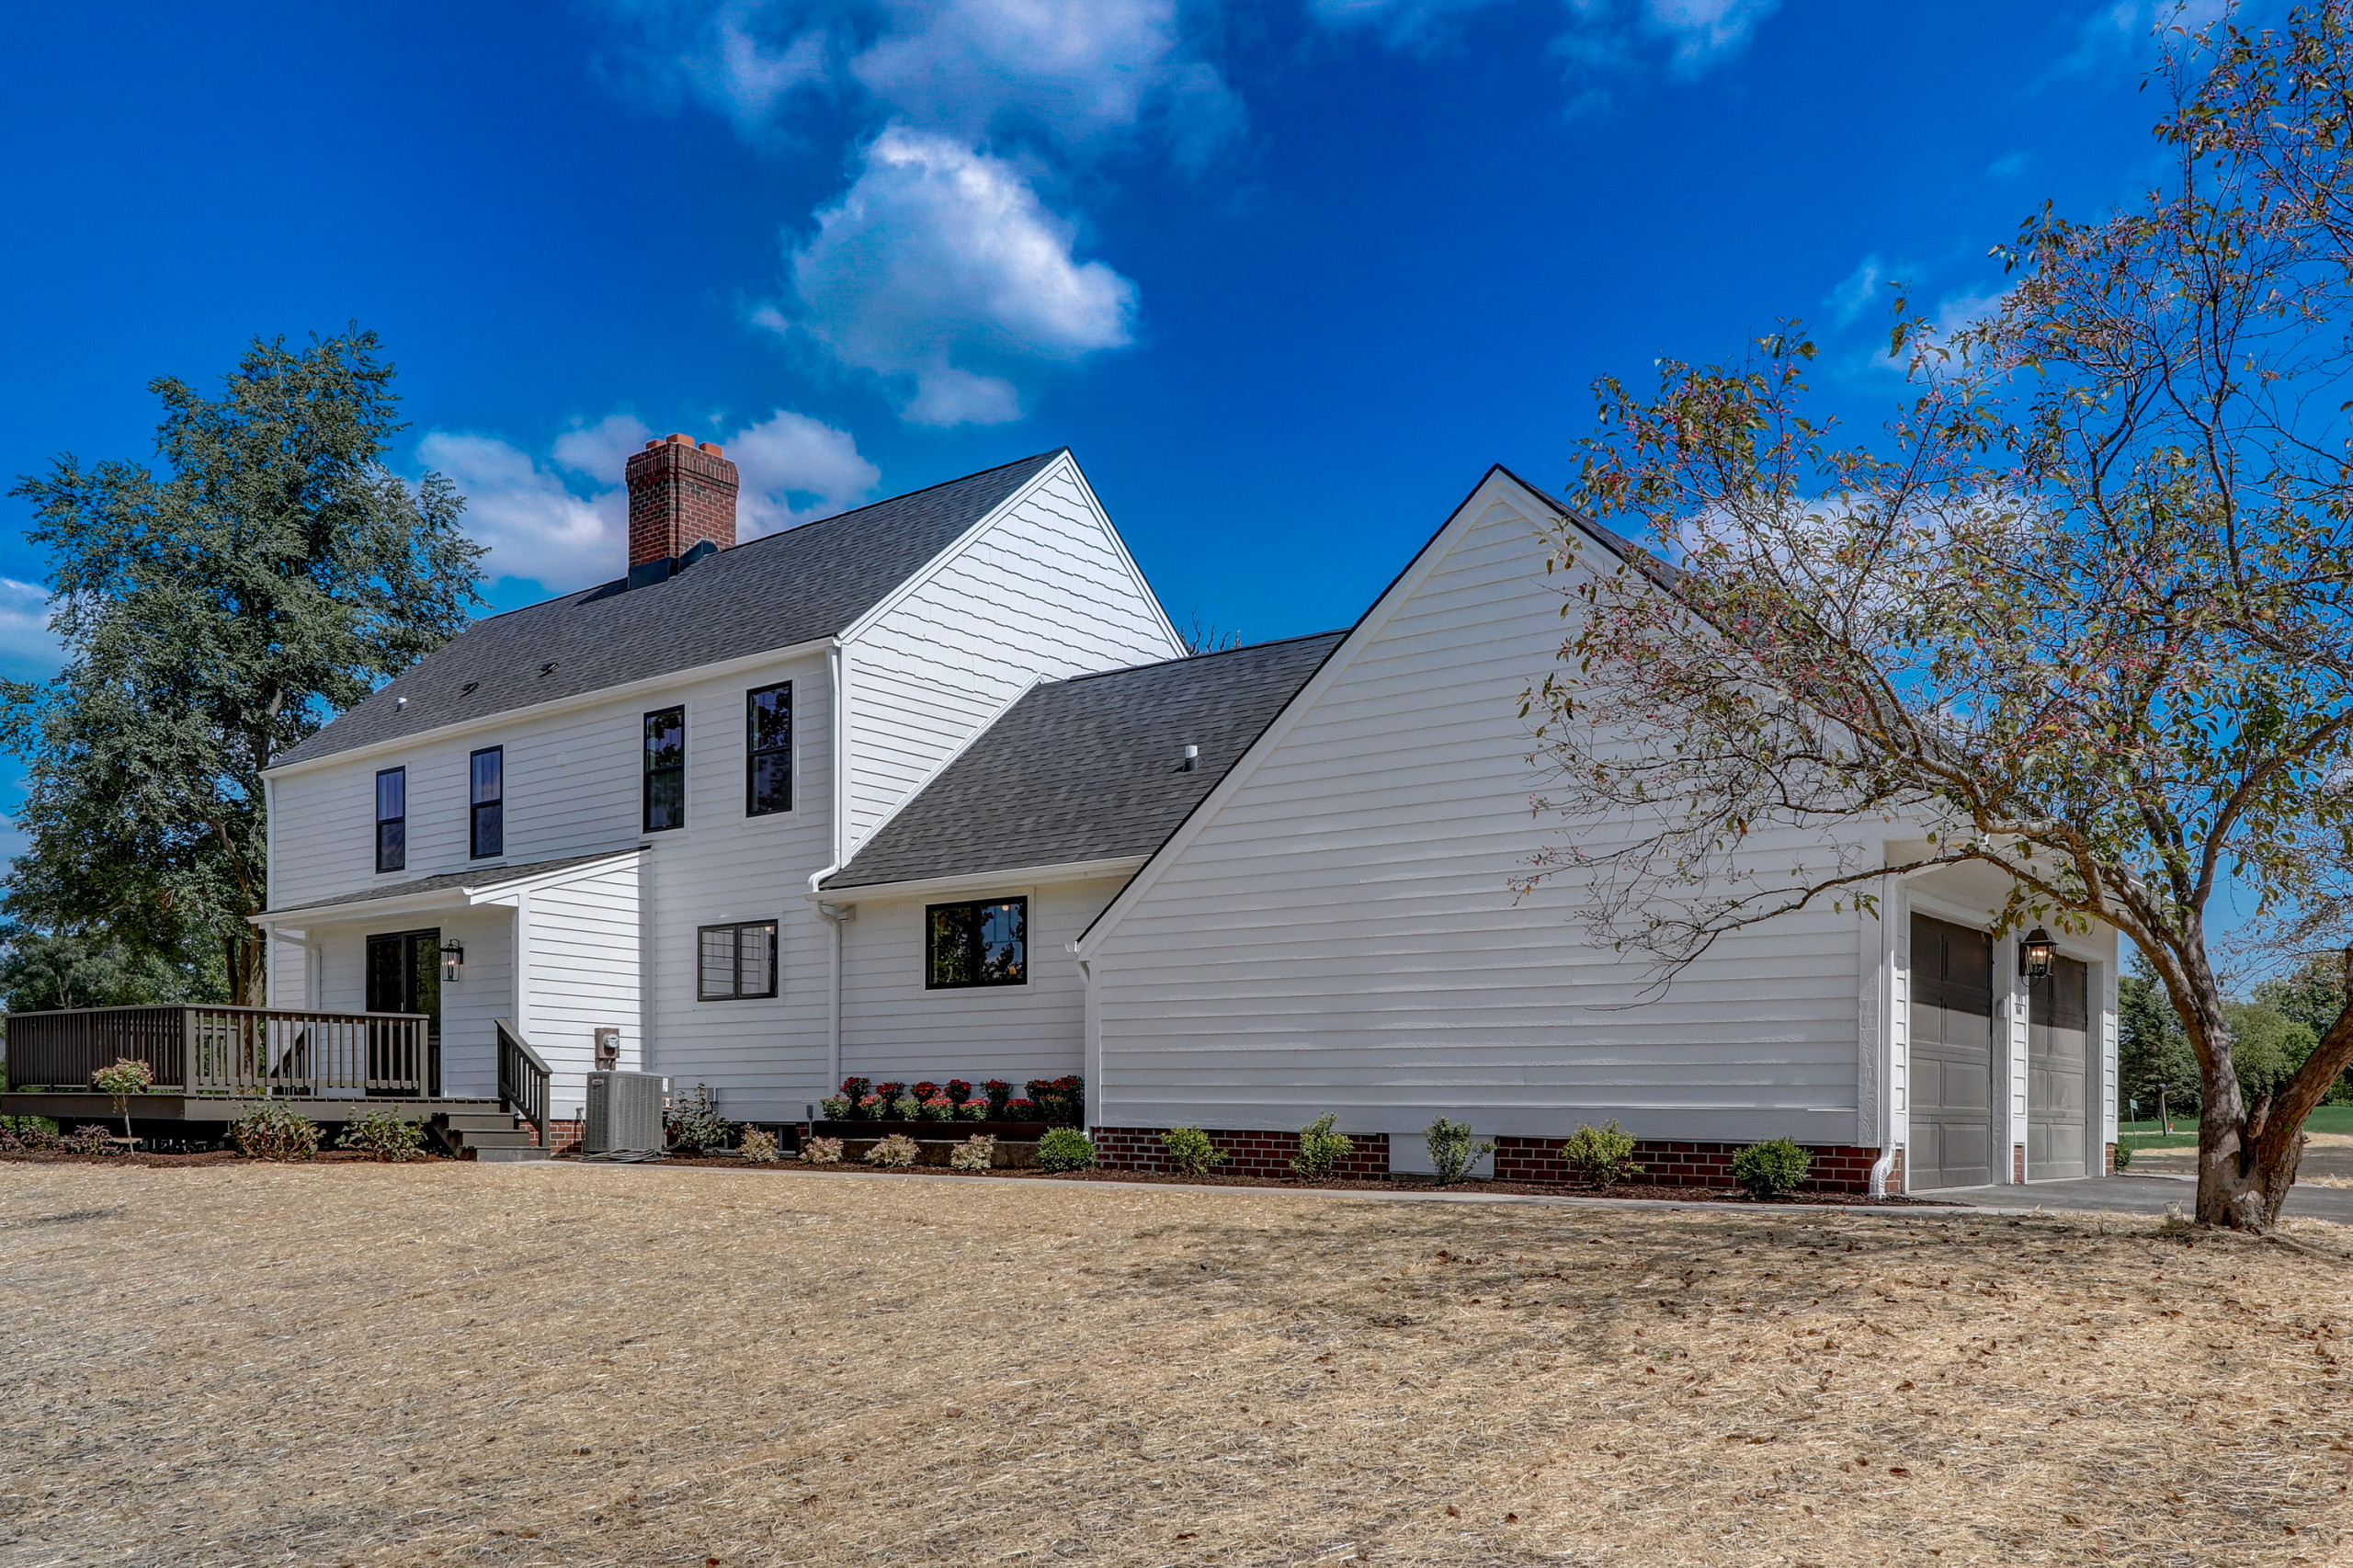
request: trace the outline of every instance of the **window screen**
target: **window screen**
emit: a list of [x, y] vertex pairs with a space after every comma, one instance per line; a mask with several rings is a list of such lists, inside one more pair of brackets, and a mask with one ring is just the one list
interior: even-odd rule
[[503, 853], [503, 747], [492, 747], [472, 753], [470, 767], [470, 852], [472, 858], [497, 857]]
[[777, 921], [769, 921], [704, 926], [699, 932], [699, 998], [704, 1001], [776, 996]]
[[747, 815], [755, 816], [790, 811], [791, 807], [791, 687], [789, 682], [755, 689], [747, 693]]
[[672, 707], [644, 715], [644, 739], [643, 830], [649, 833], [678, 828], [685, 824], [684, 707]]
[[378, 873], [403, 870], [405, 864], [405, 768], [397, 767], [380, 771], [376, 776], [375, 863]]

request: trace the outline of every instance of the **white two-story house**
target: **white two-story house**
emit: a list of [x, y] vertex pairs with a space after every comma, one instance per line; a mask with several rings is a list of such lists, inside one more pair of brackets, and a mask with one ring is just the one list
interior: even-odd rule
[[735, 470], [718, 449], [674, 435], [629, 460], [631, 558], [612, 583], [478, 622], [269, 768], [271, 988], [275, 1006], [423, 1013], [433, 1020], [438, 1094], [491, 1096], [500, 1018], [551, 1064], [554, 1115], [576, 1116], [602, 1036], [618, 1064], [710, 1085], [734, 1119], [796, 1123], [843, 1079], [1086, 1078], [1088, 1118], [1108, 1159], [1151, 1165], [1167, 1126], [1210, 1128], [1247, 1166], [1324, 1110], [1336, 1111], [1368, 1167], [1416, 1168], [1420, 1129], [1443, 1113], [1498, 1140], [1501, 1174], [1556, 1175], [1558, 1141], [1581, 1121], [1620, 1120], [1657, 1175], [1708, 1179], [1737, 1143], [1785, 1134], [1813, 1146], [1832, 1185], [1945, 1186], [2098, 1173], [2113, 1139], [2115, 940], [2066, 940], [2048, 977], [2020, 976], [2015, 940], [1986, 936], [2002, 891], [1957, 871], [1889, 881], [1878, 916], [1814, 912], [1728, 939], [1656, 1001], [1628, 961], [1579, 938], [1566, 881], [1516, 898], [1510, 881], [1544, 837], [1519, 692], [1554, 665], [1563, 597], [1541, 566], [1560, 506], [1495, 469], [1350, 630], [1190, 658], [1069, 451], [1054, 451], [768, 537], [734, 543]]

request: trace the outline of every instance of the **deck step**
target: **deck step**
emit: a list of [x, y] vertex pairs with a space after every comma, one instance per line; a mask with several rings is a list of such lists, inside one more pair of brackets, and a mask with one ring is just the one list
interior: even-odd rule
[[529, 1144], [516, 1145], [477, 1146], [470, 1142], [469, 1146], [477, 1163], [525, 1163], [545, 1161], [552, 1158], [552, 1151], [543, 1147]]

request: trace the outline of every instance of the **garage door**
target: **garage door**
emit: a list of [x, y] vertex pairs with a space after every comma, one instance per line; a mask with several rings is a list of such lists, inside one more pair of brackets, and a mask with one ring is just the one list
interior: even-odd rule
[[1910, 1132], [1906, 1181], [1913, 1189], [1987, 1184], [1993, 1180], [1992, 1052], [1994, 1003], [1991, 941], [1988, 935], [1916, 914], [1912, 920], [1910, 1034]]
[[2088, 1052], [2088, 965], [2059, 956], [2047, 975], [2029, 983], [2028, 1175], [2032, 1180], [2082, 1176], [2089, 1174], [2087, 1119]]

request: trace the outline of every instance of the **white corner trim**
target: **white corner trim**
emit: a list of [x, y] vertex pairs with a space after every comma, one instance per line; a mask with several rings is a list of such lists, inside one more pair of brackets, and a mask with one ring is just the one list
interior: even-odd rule
[[[1505, 470], [1493, 469], [1358, 622], [1281, 711], [1110, 903], [1070, 947], [1081, 959], [1092, 959], [1127, 914], [1152, 888], [1304, 717], [1446, 560], [1463, 537], [1495, 504], [1502, 503], [1527, 517], [1530, 509], [1519, 497], [1536, 494]], [[1548, 512], [1555, 509], [1538, 496]]]

